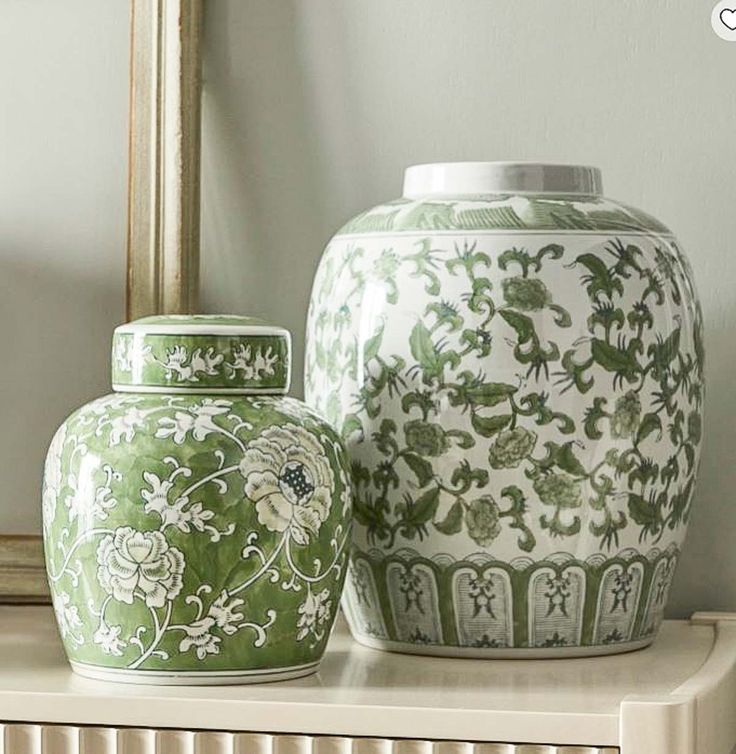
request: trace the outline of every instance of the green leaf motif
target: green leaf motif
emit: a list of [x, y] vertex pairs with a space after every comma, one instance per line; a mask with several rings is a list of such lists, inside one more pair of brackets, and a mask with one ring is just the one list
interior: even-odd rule
[[475, 413], [472, 413], [471, 422], [473, 427], [477, 433], [485, 437], [492, 437], [506, 427], [512, 421], [512, 415], [506, 414], [489, 417], [482, 417]]
[[460, 357], [455, 351], [451, 350], [441, 353], [441, 347], [435, 345], [432, 340], [431, 333], [420, 320], [414, 327], [409, 339], [412, 354], [417, 363], [410, 369], [410, 374], [418, 369], [423, 372], [422, 378], [425, 384], [431, 384], [433, 379], [441, 379], [446, 365], [450, 365], [451, 368], [456, 368], [460, 362]]
[[533, 372], [538, 379], [542, 370], [548, 375], [548, 362], [555, 361], [559, 358], [559, 351], [557, 345], [550, 341], [546, 347], [542, 347], [532, 319], [528, 316], [509, 309], [502, 309], [499, 313], [516, 332], [518, 341], [514, 347], [514, 356], [519, 363], [529, 365], [527, 376]]
[[404, 460], [417, 477], [417, 483], [420, 488], [426, 486], [433, 478], [434, 474], [432, 465], [429, 461], [415, 453], [405, 452], [402, 456]]
[[586, 378], [586, 372], [590, 369], [594, 362], [593, 358], [587, 359], [581, 363], [576, 362], [577, 353], [575, 349], [570, 349], [563, 355], [561, 363], [563, 369], [556, 373], [559, 378], [558, 384], [567, 384], [561, 391], [565, 392], [574, 386], [579, 393], [584, 394], [588, 392], [593, 386], [594, 382], [593, 376]]
[[681, 331], [678, 327], [666, 338], [650, 345], [647, 351], [647, 355], [651, 358], [655, 367], [654, 373], [657, 377], [661, 375], [663, 371], [667, 369], [671, 362], [676, 358], [679, 353], [680, 347], [680, 335]]
[[508, 400], [510, 396], [514, 395], [518, 389], [516, 386], [504, 383], [489, 382], [466, 389], [465, 394], [468, 400], [474, 405], [491, 407]]
[[549, 309], [555, 313], [554, 322], [560, 327], [569, 328], [572, 324], [572, 320], [571, 316], [567, 310], [560, 306], [555, 304], [549, 305]]
[[453, 472], [451, 478], [451, 484], [454, 486], [460, 485], [465, 493], [474, 483], [477, 488], [482, 488], [487, 485], [489, 478], [489, 474], [486, 469], [478, 468], [472, 468], [467, 460], [463, 460], [460, 465]]
[[641, 526], [647, 527], [649, 529], [657, 526], [659, 519], [658, 512], [656, 506], [651, 504], [640, 495], [629, 492], [628, 499], [628, 508], [632, 519]]
[[623, 296], [623, 285], [620, 279], [614, 276], [602, 259], [594, 254], [590, 253], [586, 253], [577, 257], [575, 261], [588, 269], [590, 274], [583, 275], [582, 280], [587, 286], [586, 290], [590, 299], [596, 299], [600, 293], [605, 294], [611, 300], [615, 292]]
[[525, 250], [519, 249], [515, 247], [505, 251], [498, 257], [498, 265], [501, 270], [507, 270], [510, 264], [515, 263], [521, 267], [523, 276], [527, 276], [530, 264], [533, 264], [529, 254]]
[[564, 254], [564, 248], [562, 245], [554, 243], [550, 243], [541, 248], [535, 256], [538, 263], [537, 269], [541, 270], [541, 261], [546, 257], [555, 260], [561, 259]]
[[382, 512], [375, 507], [358, 499], [355, 501], [354, 510], [355, 520], [360, 524], [366, 527], [381, 539], [385, 536], [386, 524]]
[[499, 312], [502, 317], [516, 332], [519, 344], [523, 344], [529, 342], [535, 335], [535, 330], [534, 325], [530, 317], [515, 311], [508, 309], [504, 309]]
[[686, 443], [683, 447], [685, 452], [686, 457], [688, 466], [688, 473], [692, 473], [694, 469], [695, 465], [695, 451], [694, 447], [690, 443]]
[[451, 535], [459, 533], [462, 528], [464, 508], [462, 500], [458, 497], [453, 504], [443, 520], [434, 522], [434, 527], [440, 532], [446, 535]]
[[459, 447], [463, 449], [468, 449], [475, 446], [475, 440], [472, 434], [463, 430], [456, 429], [447, 431], [447, 437], [450, 437], [454, 439]]
[[419, 497], [413, 504], [407, 505], [407, 514], [405, 520], [406, 522], [417, 526], [425, 524], [433, 519], [438, 509], [440, 491], [438, 487], [434, 487]]
[[437, 326], [443, 325], [447, 327], [450, 333], [456, 331], [462, 327], [464, 321], [462, 316], [458, 313], [455, 307], [447, 302], [442, 301], [430, 303], [427, 307], [425, 314], [433, 314], [436, 318]]
[[362, 442], [364, 434], [362, 422], [359, 416], [355, 414], [348, 414], [343, 421], [341, 432], [342, 438], [346, 441], [350, 439], [353, 434], [359, 433]]
[[637, 445], [649, 436], [652, 432], [657, 431], [659, 440], [662, 436], [662, 425], [660, 417], [656, 413], [652, 413], [648, 413], [643, 417], [637, 433], [636, 440]]
[[476, 278], [472, 284], [472, 293], [468, 301], [468, 308], [475, 313], [481, 313], [485, 312], [489, 319], [495, 312], [495, 306], [492, 299], [489, 294], [493, 286], [489, 279], [485, 278]]
[[419, 320], [414, 327], [409, 339], [412, 356], [422, 368], [429, 370], [435, 370], [438, 364], [437, 352], [431, 338], [431, 334], [423, 323]]
[[519, 487], [515, 485], [511, 485], [501, 489], [501, 497], [511, 500], [511, 505], [509, 509], [501, 514], [502, 517], [509, 517], [512, 519], [510, 525], [512, 529], [520, 530], [521, 534], [518, 539], [517, 543], [520, 549], [526, 552], [532, 552], [536, 544], [536, 539], [530, 528], [525, 524], [524, 517], [527, 511], [526, 500], [524, 494]]
[[602, 419], [609, 415], [604, 408], [608, 400], [603, 397], [596, 397], [593, 402], [593, 406], [587, 409], [585, 414], [584, 429], [586, 436], [594, 441], [600, 439], [603, 435], [602, 431], [598, 428], [598, 422]]
[[585, 468], [575, 455], [572, 448], [573, 442], [568, 442], [558, 448], [556, 459], [557, 466], [561, 469], [576, 476], [588, 476]]
[[381, 324], [375, 334], [366, 341], [363, 347], [363, 357], [366, 364], [372, 360], [378, 355], [384, 332], [384, 326]]
[[591, 353], [595, 361], [606, 370], [620, 375], [631, 382], [641, 370], [640, 366], [635, 356], [634, 340], [627, 350], [620, 349], [600, 339], [594, 338], [591, 343]]

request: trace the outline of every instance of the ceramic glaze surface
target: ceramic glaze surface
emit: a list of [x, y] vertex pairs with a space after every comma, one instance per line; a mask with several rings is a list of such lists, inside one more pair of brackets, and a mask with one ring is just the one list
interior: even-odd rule
[[[318, 414], [293, 398], [273, 395], [208, 395], [195, 385], [187, 394], [170, 394], [164, 386], [156, 392], [117, 393], [93, 401], [70, 416], [54, 436], [44, 470], [43, 513], [47, 566], [55, 611], [64, 646], [75, 670], [97, 677], [147, 682], [213, 683], [290, 677], [314, 671], [323, 653], [336, 613], [346, 569], [352, 499], [345, 450], [338, 436]], [[258, 348], [250, 348], [250, 360], [238, 376], [245, 390], [259, 374], [268, 382], [272, 369], [258, 369]], [[211, 332], [186, 331], [206, 354]], [[185, 347], [167, 330], [164, 343], [172, 354]], [[115, 334], [114, 354], [129, 337], [128, 325]], [[139, 329], [143, 344], [136, 354], [146, 360], [153, 351]], [[137, 368], [134, 358], [132, 372], [150, 383], [148, 371]], [[231, 373], [221, 371], [222, 384], [232, 385]], [[271, 366], [283, 373], [286, 365], [274, 359]], [[217, 334], [217, 338], [237, 341], [238, 336]]]
[[456, 655], [550, 655], [623, 651], [649, 643], [657, 632], [688, 521], [702, 433], [703, 361], [702, 319], [688, 264], [674, 236], [656, 219], [597, 195], [497, 192], [405, 198], [370, 210], [347, 224], [330, 242], [316, 276], [309, 313], [306, 400], [325, 414], [347, 441], [356, 493], [356, 530], [344, 605], [355, 637], [369, 645], [404, 651]]

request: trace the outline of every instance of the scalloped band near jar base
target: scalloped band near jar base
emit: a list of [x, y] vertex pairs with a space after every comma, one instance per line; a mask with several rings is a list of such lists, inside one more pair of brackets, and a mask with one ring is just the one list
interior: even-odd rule
[[249, 671], [181, 671], [129, 670], [97, 666], [71, 661], [72, 670], [79, 675], [97, 680], [135, 684], [158, 685], [232, 685], [253, 684], [282, 681], [299, 678], [313, 674], [319, 669], [320, 661], [291, 667], [272, 669], [261, 669]]
[[603, 645], [544, 648], [477, 648], [473, 647], [418, 645], [413, 643], [378, 639], [360, 634], [353, 630], [353, 638], [361, 644], [372, 649], [408, 654], [427, 656], [466, 659], [529, 659], [563, 659], [615, 655], [640, 650], [650, 646], [654, 640], [654, 635], [645, 639], [613, 645]]
[[399, 652], [450, 657], [509, 658], [578, 657], [624, 653], [647, 646], [657, 635], [679, 554], [675, 546], [663, 551], [654, 548], [645, 555], [629, 548], [608, 559], [597, 556], [582, 560], [561, 552], [537, 562], [522, 556], [507, 563], [479, 553], [459, 561], [446, 554], [433, 560], [408, 550], [386, 557], [353, 549], [342, 606], [356, 640], [370, 647]]

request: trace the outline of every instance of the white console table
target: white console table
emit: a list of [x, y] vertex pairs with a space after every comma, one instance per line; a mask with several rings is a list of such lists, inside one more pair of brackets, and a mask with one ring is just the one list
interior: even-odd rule
[[383, 653], [353, 644], [344, 625], [337, 626], [319, 674], [298, 680], [254, 686], [204, 687], [162, 687], [110, 684], [74, 676], [65, 662], [50, 607], [6, 606], [0, 608], [0, 754], [353, 754], [616, 754], [729, 754], [736, 746], [736, 620], [730, 615], [699, 614], [690, 621], [666, 621], [653, 647], [625, 655], [589, 659], [480, 661], [433, 658]]

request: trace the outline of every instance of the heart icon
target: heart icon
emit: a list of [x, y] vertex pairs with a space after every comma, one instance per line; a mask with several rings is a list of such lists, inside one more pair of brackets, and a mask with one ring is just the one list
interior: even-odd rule
[[736, 8], [724, 8], [720, 13], [719, 17], [724, 26], [725, 26], [732, 31], [736, 31]]

